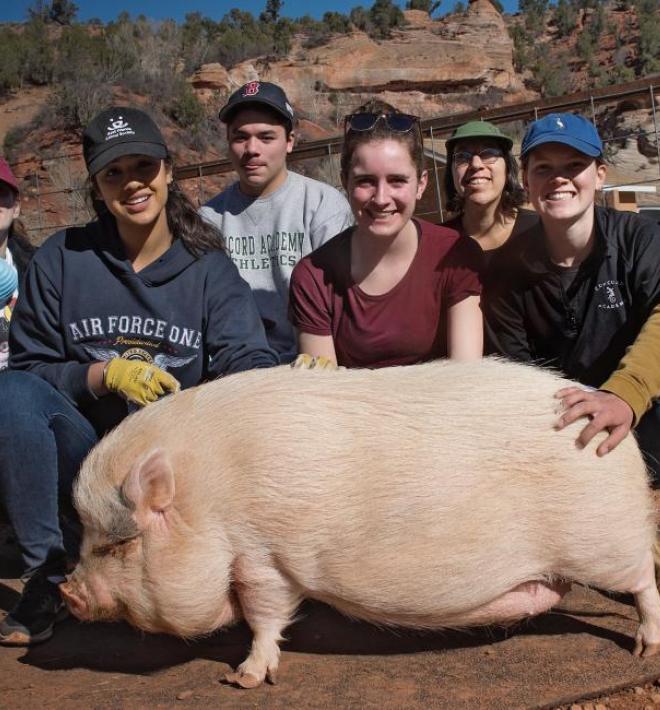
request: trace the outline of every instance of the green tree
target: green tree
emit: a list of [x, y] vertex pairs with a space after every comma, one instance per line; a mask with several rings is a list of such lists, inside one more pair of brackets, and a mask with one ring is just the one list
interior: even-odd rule
[[349, 19], [356, 29], [369, 33], [371, 29], [371, 20], [368, 11], [362, 6], [356, 6], [351, 11], [349, 15]]
[[348, 17], [338, 12], [325, 12], [321, 21], [325, 26], [329, 32], [334, 33], [345, 34], [350, 31], [350, 21]]
[[372, 29], [370, 35], [378, 39], [383, 39], [391, 37], [391, 30], [395, 27], [402, 27], [405, 23], [405, 18], [400, 8], [391, 0], [376, 0], [369, 11], [369, 16], [372, 25]]
[[577, 20], [577, 12], [574, 4], [568, 0], [558, 0], [555, 11], [554, 16], [555, 23], [560, 37], [565, 37], [571, 34], [575, 28]]
[[557, 57], [557, 61], [552, 62], [552, 63], [545, 61], [543, 50], [536, 51], [536, 59], [532, 69], [535, 79], [539, 86], [539, 91], [544, 98], [547, 97], [560, 96], [570, 92], [570, 82], [569, 57], [565, 53]]
[[48, 34], [48, 29], [45, 22], [36, 16], [25, 25], [24, 33], [25, 43], [25, 52], [22, 58], [23, 63], [22, 74], [24, 79], [33, 84], [40, 85], [49, 84], [52, 78], [55, 57]]
[[276, 57], [286, 56], [290, 50], [291, 45], [292, 29], [292, 23], [288, 18], [283, 18], [278, 20], [273, 29], [272, 36], [272, 50]]
[[590, 32], [584, 30], [579, 36], [576, 45], [576, 51], [579, 57], [586, 62], [590, 62], [592, 58], [595, 47], [593, 38]]
[[179, 79], [176, 84], [172, 99], [166, 109], [166, 113], [180, 126], [184, 128], [191, 129], [199, 127], [205, 119], [205, 113], [202, 105], [187, 82]]
[[50, 7], [49, 16], [53, 22], [63, 25], [70, 25], [75, 19], [79, 9], [77, 5], [69, 0], [53, 0]]
[[216, 23], [209, 19], [203, 17], [199, 12], [187, 13], [184, 22], [180, 27], [181, 47], [182, 57], [186, 72], [190, 73], [196, 70], [206, 60], [214, 37], [218, 30]]
[[519, 11], [522, 15], [526, 29], [535, 36], [542, 34], [545, 28], [545, 16], [548, 9], [549, 0], [520, 0], [519, 7]]
[[25, 51], [25, 45], [22, 36], [8, 27], [6, 28], [0, 28], [0, 96], [21, 86], [23, 78], [23, 62], [22, 58]]
[[260, 21], [268, 23], [277, 23], [280, 17], [280, 12], [284, 3], [283, 0], [267, 0], [265, 8], [260, 17]]
[[50, 3], [40, 0], [36, 0], [32, 5], [28, 7], [28, 16], [30, 20], [36, 19], [46, 22], [53, 22], [62, 25], [70, 25], [75, 19], [79, 9], [77, 5], [70, 0], [54, 0]]
[[660, 13], [658, 13], [656, 0], [634, 0], [635, 7], [638, 20], [639, 31], [638, 70], [640, 74], [650, 74], [660, 71]]
[[509, 33], [513, 42], [513, 61], [516, 71], [521, 72], [530, 67], [532, 63], [533, 51], [533, 39], [531, 35], [522, 24], [516, 24], [509, 27]]

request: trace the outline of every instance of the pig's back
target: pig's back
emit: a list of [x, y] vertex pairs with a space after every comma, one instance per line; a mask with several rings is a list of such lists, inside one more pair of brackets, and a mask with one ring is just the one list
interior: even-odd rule
[[[562, 432], [553, 432], [557, 402], [553, 395], [566, 381], [547, 371], [496, 360], [473, 363], [438, 362], [420, 366], [369, 371], [299, 371], [286, 368], [251, 372], [212, 383], [175, 397], [169, 404], [179, 411], [170, 446], [196, 453], [196, 470], [205, 470], [208, 481], [198, 491], [207, 506], [216, 506], [236, 547], [262, 544], [306, 593], [342, 606], [342, 599], [358, 600], [359, 615], [377, 619], [381, 606], [408, 608], [416, 598], [420, 615], [427, 607], [448, 616], [489, 601], [522, 582], [552, 574], [610, 588], [614, 577], [627, 578], [654, 537], [654, 520], [643, 464], [631, 436], [605, 459], [596, 457], [593, 445], [580, 452], [573, 444], [583, 421]], [[196, 429], [185, 423], [192, 410]]]

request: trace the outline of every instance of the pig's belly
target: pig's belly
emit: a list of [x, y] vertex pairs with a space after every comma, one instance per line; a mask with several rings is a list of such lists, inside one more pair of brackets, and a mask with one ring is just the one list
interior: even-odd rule
[[552, 582], [536, 580], [522, 583], [486, 604], [470, 609], [456, 610], [448, 615], [446, 610], [440, 609], [435, 613], [431, 610], [417, 611], [413, 599], [409, 610], [395, 609], [388, 609], [386, 605], [368, 606], [348, 600], [322, 595], [314, 595], [350, 616], [381, 624], [426, 628], [441, 628], [485, 625], [511, 622], [532, 617], [547, 611], [557, 604], [571, 588], [570, 582], [560, 581]]

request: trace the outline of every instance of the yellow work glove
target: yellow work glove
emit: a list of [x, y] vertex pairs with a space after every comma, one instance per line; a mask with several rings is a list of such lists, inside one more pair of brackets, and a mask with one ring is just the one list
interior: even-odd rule
[[154, 401], [168, 392], [177, 392], [180, 388], [180, 384], [177, 379], [159, 367], [142, 361], [114, 358], [109, 361], [104, 370], [103, 381], [107, 389], [118, 394], [128, 401], [135, 403], [142, 406]]
[[325, 369], [336, 370], [345, 368], [339, 368], [337, 364], [331, 359], [324, 356], [315, 356], [305, 353], [301, 353], [291, 365], [292, 368], [299, 369]]

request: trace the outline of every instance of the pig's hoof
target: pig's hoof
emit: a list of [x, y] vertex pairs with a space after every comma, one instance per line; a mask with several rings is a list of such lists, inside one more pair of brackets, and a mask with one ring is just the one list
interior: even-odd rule
[[660, 643], [645, 643], [642, 639], [637, 639], [635, 644], [634, 655], [640, 657], [649, 657], [660, 654]]
[[240, 671], [230, 672], [225, 674], [225, 682], [247, 689], [255, 688], [262, 684], [262, 680], [251, 673], [244, 673]]

